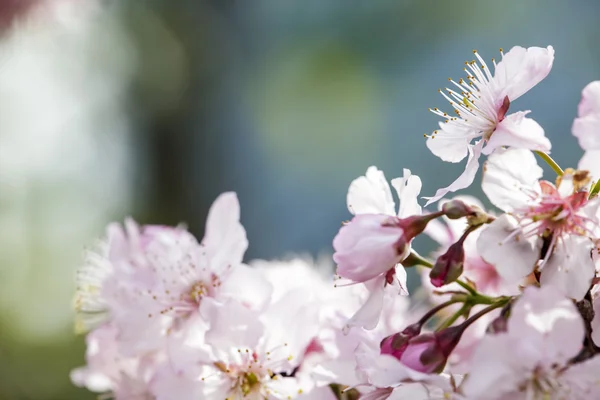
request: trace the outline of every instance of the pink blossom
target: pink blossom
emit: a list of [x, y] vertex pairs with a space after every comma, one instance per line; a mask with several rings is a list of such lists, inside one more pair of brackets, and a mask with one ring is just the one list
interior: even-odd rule
[[404, 231], [395, 218], [384, 215], [364, 214], [355, 216], [348, 224], [341, 228], [334, 240], [333, 245], [336, 251], [333, 257], [338, 266], [337, 273], [342, 277], [358, 282], [365, 282], [386, 273], [407, 256], [410, 249], [403, 240]]
[[478, 53], [474, 51], [477, 61], [466, 62], [467, 80], [450, 81], [456, 89], [447, 89], [439, 91], [454, 109], [451, 115], [436, 108], [430, 110], [445, 119], [440, 124], [440, 129], [433, 132], [427, 141], [427, 146], [435, 155], [448, 162], [459, 162], [469, 155], [469, 159], [464, 173], [451, 185], [437, 191], [427, 204], [437, 201], [448, 193], [468, 187], [473, 181], [479, 165], [478, 161], [480, 154], [490, 155], [497, 148], [508, 146], [549, 152], [551, 145], [541, 126], [531, 119], [526, 117], [529, 111], [507, 115], [508, 108], [514, 101], [546, 77], [552, 66], [555, 52], [550, 45], [547, 49], [536, 47], [525, 48], [517, 46], [504, 55], [501, 50], [502, 58], [497, 64], [493, 61], [495, 70], [493, 75], [488, 66]]
[[508, 149], [491, 155], [486, 164], [482, 186], [484, 191], [492, 203], [508, 213], [498, 218], [483, 230], [477, 242], [479, 252], [486, 261], [494, 266], [501, 277], [508, 282], [518, 282], [537, 269], [541, 270], [541, 283], [555, 286], [574, 299], [582, 299], [589, 287], [596, 270], [590, 254], [593, 245], [591, 240], [594, 236], [593, 228], [598, 220], [597, 214], [600, 203], [598, 199], [588, 200], [588, 193], [582, 186], [576, 173], [568, 172], [561, 176], [557, 186], [545, 181], [539, 181], [541, 171], [532, 153], [523, 149]]
[[337, 272], [339, 276], [352, 282], [364, 284], [370, 294], [365, 303], [348, 322], [345, 331], [354, 326], [358, 326], [372, 329], [376, 327], [380, 316], [386, 291], [408, 295], [406, 288], [406, 272], [400, 263], [408, 256], [412, 239], [425, 227], [428, 218], [418, 218], [422, 211], [416, 200], [421, 188], [421, 181], [408, 170], [404, 169], [404, 177], [392, 180], [392, 185], [396, 190], [401, 203], [396, 215], [390, 188], [382, 172], [371, 166], [364, 176], [353, 181], [349, 188], [347, 201], [349, 210], [356, 215], [351, 222], [341, 228], [333, 243], [335, 251], [334, 260], [337, 264]]
[[458, 398], [455, 394], [450, 383], [448, 375], [428, 374], [410, 368], [392, 356], [385, 354], [379, 354], [378, 347], [373, 341], [365, 340], [356, 349], [357, 366], [363, 381], [362, 385], [356, 386], [365, 394], [360, 398], [377, 399], [420, 399], [424, 400], [433, 399], [451, 399]]
[[585, 377], [578, 378], [573, 373], [587, 365], [597, 365], [598, 361], [593, 358], [570, 368], [570, 360], [578, 354], [581, 349], [585, 333], [583, 321], [573, 302], [550, 285], [542, 288], [528, 287], [521, 298], [515, 302], [512, 308], [506, 332], [485, 336], [478, 345], [473, 358], [470, 373], [461, 386], [461, 390], [468, 398], [505, 399], [527, 399], [534, 398], [565, 399], [584, 399], [592, 391], [598, 393], [598, 380]]
[[[228, 299], [235, 298], [250, 307], [261, 308], [268, 300], [271, 288], [260, 274], [253, 274], [248, 267], [241, 263], [247, 244], [245, 232], [239, 221], [239, 205], [234, 193], [225, 193], [218, 198], [209, 211], [204, 240], [200, 243], [185, 229], [156, 226], [140, 226], [128, 219], [124, 229], [116, 225], [109, 226], [107, 248], [98, 266], [86, 266], [84, 277], [92, 278], [89, 283], [81, 283], [77, 302], [87, 304], [81, 311], [95, 310], [91, 305], [93, 299], [105, 307], [105, 315], [112, 320], [119, 332], [118, 338], [125, 351], [131, 354], [162, 346], [167, 334], [184, 326], [187, 319], [200, 318], [199, 307], [204, 298]], [[88, 272], [95, 269], [96, 273]]]

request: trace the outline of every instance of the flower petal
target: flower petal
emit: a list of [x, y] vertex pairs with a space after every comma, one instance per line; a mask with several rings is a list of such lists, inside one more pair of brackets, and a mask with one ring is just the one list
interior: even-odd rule
[[378, 214], [395, 215], [395, 205], [389, 185], [382, 171], [378, 170], [375, 166], [371, 166], [367, 170], [365, 175], [354, 180], [349, 187], [347, 198], [347, 204], [349, 211], [353, 214]]
[[584, 88], [582, 92], [582, 98], [578, 106], [578, 116], [583, 117], [592, 114], [600, 114], [600, 81], [593, 81]]
[[479, 159], [484, 141], [480, 141], [473, 145], [468, 145], [469, 158], [464, 171], [452, 184], [445, 188], [438, 189], [436, 193], [433, 197], [425, 198], [428, 200], [425, 206], [435, 202], [444, 197], [448, 193], [463, 189], [471, 185], [475, 178], [475, 176], [479, 167]]
[[524, 48], [519, 46], [515, 46], [508, 52], [503, 55], [502, 59], [496, 66], [494, 76], [494, 81], [496, 85], [502, 91], [498, 94], [498, 98], [504, 98], [504, 96], [508, 96], [511, 102], [515, 100], [536, 85], [548, 75], [552, 67], [554, 58], [554, 50], [551, 45], [546, 48], [534, 47]]
[[569, 235], [561, 237], [563, 238], [556, 247], [554, 252], [544, 267], [541, 273], [540, 282], [543, 285], [550, 285], [562, 291], [562, 293], [578, 301], [583, 299], [589, 288], [592, 280], [595, 274], [595, 266], [591, 256], [592, 243], [589, 239], [579, 236]]
[[585, 150], [600, 150], [600, 109], [594, 114], [589, 114], [575, 119], [572, 126], [572, 133], [578, 140], [580, 147]]
[[488, 159], [484, 165], [482, 183], [482, 189], [492, 204], [504, 211], [509, 212], [523, 207], [532, 202], [532, 195], [540, 194], [539, 180], [543, 174], [543, 169], [538, 165], [533, 153], [525, 149], [500, 149], [489, 156]]
[[595, 179], [600, 178], [600, 149], [596, 150], [590, 150], [586, 151], [580, 160], [578, 164], [578, 169], [582, 170], [586, 170], [590, 172], [591, 176]]
[[398, 217], [403, 218], [414, 215], [420, 215], [422, 211], [421, 207], [418, 203], [417, 199], [422, 187], [421, 179], [417, 175], [412, 175], [410, 169], [404, 169], [403, 174], [403, 178], [397, 178], [392, 180], [391, 183], [397, 192], [400, 204], [399, 208]]
[[494, 266], [501, 277], [508, 283], [514, 283], [518, 282], [532, 272], [536, 262], [539, 258], [541, 248], [541, 244], [537, 237], [533, 238], [527, 238], [521, 237], [517, 234], [513, 234], [516, 229], [520, 229], [518, 224], [513, 218], [505, 213], [489, 225], [482, 231], [477, 241], [477, 248], [482, 258], [488, 263]]
[[585, 334], [584, 324], [580, 314], [572, 301], [563, 295], [561, 291], [550, 285], [539, 288], [531, 286], [527, 287], [522, 295], [513, 305], [508, 323], [508, 333], [514, 338], [538, 344], [542, 350], [543, 363], [549, 366], [555, 363], [563, 364], [579, 353]]
[[458, 126], [452, 123], [440, 123], [440, 129], [425, 142], [430, 151], [436, 156], [447, 162], [457, 163], [464, 159], [468, 154], [469, 144], [473, 138], [479, 136], [478, 132], [473, 132]]
[[202, 242], [210, 261], [213, 272], [221, 271], [227, 268], [231, 265], [240, 263], [248, 246], [245, 229], [240, 222], [240, 208], [237, 196], [234, 192], [228, 192], [222, 194], [215, 200], [210, 209], [207, 218], [205, 235]]
[[518, 112], [507, 116], [504, 120], [497, 124], [496, 129], [487, 143], [482, 152], [484, 154], [489, 155], [496, 149], [500, 147], [506, 146], [549, 152], [551, 148], [551, 143], [545, 136], [543, 128], [533, 119], [524, 116], [530, 112]]
[[361, 307], [350, 319], [346, 324], [343, 329], [344, 334], [347, 334], [352, 327], [363, 327], [364, 329], [371, 330], [377, 326], [383, 306], [385, 278], [383, 275], [365, 283], [365, 285], [369, 290], [369, 296], [366, 301]]

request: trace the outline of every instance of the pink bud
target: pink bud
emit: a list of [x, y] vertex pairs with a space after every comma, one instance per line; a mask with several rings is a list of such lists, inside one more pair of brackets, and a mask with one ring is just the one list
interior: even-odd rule
[[433, 333], [428, 333], [417, 336], [411, 339], [405, 349], [400, 359], [403, 364], [417, 371], [425, 373], [438, 373], [442, 372], [446, 364], [448, 357], [457, 345], [464, 330], [462, 326], [455, 326]]
[[399, 218], [384, 215], [368, 214], [362, 214], [354, 217], [349, 223], [342, 227], [333, 242], [335, 253], [333, 257], [338, 266], [337, 273], [342, 277], [358, 282], [364, 282], [387, 272], [407, 256], [410, 249], [403, 241], [403, 230], [398, 224]]
[[402, 331], [384, 338], [381, 342], [380, 346], [380, 350], [381, 354], [387, 354], [392, 356], [400, 360], [401, 356], [408, 345], [410, 339], [419, 335], [422, 326], [421, 323], [416, 323], [409, 326]]
[[465, 256], [463, 245], [463, 241], [460, 240], [448, 248], [447, 252], [438, 258], [434, 266], [430, 272], [430, 279], [433, 286], [438, 287], [454, 282], [459, 278], [463, 271]]
[[442, 209], [443, 214], [450, 219], [457, 219], [465, 217], [474, 214], [474, 210], [469, 206], [462, 201], [454, 199], [443, 204]]
[[413, 239], [424, 231], [427, 225], [430, 221], [443, 215], [443, 212], [439, 211], [441, 212], [432, 213], [425, 215], [421, 215], [411, 216], [406, 218], [400, 219], [396, 222], [398, 226], [402, 228], [404, 232], [403, 238], [407, 244]]

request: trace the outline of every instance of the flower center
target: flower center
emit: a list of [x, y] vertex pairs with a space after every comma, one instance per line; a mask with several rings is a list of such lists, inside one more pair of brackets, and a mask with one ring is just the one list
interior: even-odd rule
[[[457, 82], [449, 77], [449, 81], [456, 89], [445, 88], [444, 90], [440, 89], [439, 93], [450, 103], [456, 116], [447, 113], [436, 108], [428, 110], [444, 119], [444, 123], [454, 126], [459, 129], [448, 129], [436, 130], [431, 134], [424, 137], [436, 138], [434, 137], [442, 132], [445, 138], [464, 138], [466, 134], [472, 138], [481, 137], [488, 141], [495, 130], [497, 124], [503, 120], [510, 104], [509, 98], [505, 97], [502, 104], [498, 104], [497, 91], [497, 85], [488, 65], [476, 51], [472, 51], [478, 60], [465, 61], [466, 80], [461, 78]], [[496, 67], [496, 61], [492, 59], [493, 66]]]

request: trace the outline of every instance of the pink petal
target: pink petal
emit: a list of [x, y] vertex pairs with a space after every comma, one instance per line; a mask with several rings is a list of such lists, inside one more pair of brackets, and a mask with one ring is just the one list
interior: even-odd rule
[[236, 193], [228, 192], [220, 195], [214, 202], [209, 211], [206, 224], [206, 231], [202, 243], [210, 260], [212, 270], [217, 273], [232, 265], [240, 263], [248, 246], [245, 230], [239, 221], [240, 217], [240, 208]]
[[593, 81], [584, 88], [582, 92], [582, 98], [578, 106], [578, 116], [583, 117], [592, 114], [596, 114], [600, 113], [600, 81]]
[[581, 349], [585, 333], [583, 321], [574, 303], [553, 286], [547, 286], [540, 288], [531, 286], [526, 288], [522, 296], [513, 305], [508, 323], [508, 332], [512, 337], [517, 338], [521, 341], [535, 343], [542, 349], [541, 358], [537, 363], [543, 363], [548, 366], [555, 364], [563, 364], [578, 354]]
[[578, 140], [580, 147], [585, 150], [600, 150], [600, 110], [594, 114], [589, 114], [585, 116], [577, 118], [573, 121], [572, 132], [573, 134]]

